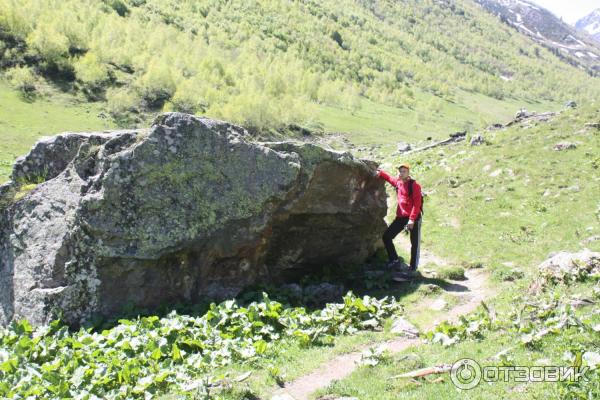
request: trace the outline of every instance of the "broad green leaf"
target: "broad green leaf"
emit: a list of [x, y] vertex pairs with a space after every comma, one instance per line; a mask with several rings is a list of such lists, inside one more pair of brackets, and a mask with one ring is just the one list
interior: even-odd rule
[[254, 347], [256, 351], [256, 353], [260, 355], [265, 353], [268, 347], [268, 346], [267, 342], [263, 340], [259, 340], [259, 341], [254, 342]]
[[160, 349], [160, 347], [156, 347], [156, 349], [152, 352], [151, 357], [151, 358], [155, 360], [159, 360], [163, 355]]
[[176, 343], [173, 343], [172, 348], [172, 359], [175, 361], [180, 361], [182, 358], [182, 356], [179, 348]]

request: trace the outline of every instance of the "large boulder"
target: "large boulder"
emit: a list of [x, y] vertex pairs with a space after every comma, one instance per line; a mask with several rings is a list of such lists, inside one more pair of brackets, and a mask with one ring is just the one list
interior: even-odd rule
[[324, 264], [360, 263], [379, 248], [380, 236], [385, 228], [386, 198], [383, 182], [373, 177], [374, 163], [308, 144], [287, 142], [255, 143], [244, 129], [227, 123], [175, 113], [161, 115], [149, 130], [80, 135], [64, 135], [38, 143], [29, 155], [16, 164], [12, 181], [0, 189], [0, 215], [0, 325], [22, 316], [39, 325], [59, 316], [74, 326], [86, 322], [95, 314], [116, 315], [126, 306], [150, 308], [174, 302], [194, 302], [209, 298], [217, 300], [236, 295], [243, 288], [256, 283], [292, 281]]

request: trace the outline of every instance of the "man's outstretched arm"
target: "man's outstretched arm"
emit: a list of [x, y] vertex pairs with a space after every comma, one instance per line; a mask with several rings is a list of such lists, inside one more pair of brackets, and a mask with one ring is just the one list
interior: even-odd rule
[[396, 187], [398, 182], [398, 178], [396, 178], [390, 175], [390, 174], [383, 170], [379, 170], [379, 168], [376, 173], [378, 177], [384, 179], [393, 186]]

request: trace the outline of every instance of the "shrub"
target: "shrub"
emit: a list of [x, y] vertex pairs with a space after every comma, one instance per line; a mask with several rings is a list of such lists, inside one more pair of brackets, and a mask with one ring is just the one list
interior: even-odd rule
[[128, 15], [130, 11], [126, 4], [123, 1], [119, 0], [105, 0], [105, 3], [115, 11], [119, 16], [124, 17]]
[[138, 111], [140, 100], [139, 96], [135, 93], [126, 89], [109, 89], [107, 92], [107, 105], [109, 113], [116, 119], [122, 119], [127, 117], [129, 113]]
[[31, 68], [18, 66], [10, 69], [5, 73], [10, 83], [24, 95], [30, 95], [34, 93], [37, 89], [36, 85], [37, 79]]
[[40, 21], [36, 27], [27, 37], [26, 41], [29, 48], [35, 53], [40, 56], [43, 60], [51, 65], [61, 65], [66, 57], [68, 56], [69, 44], [68, 38], [57, 29], [55, 22], [44, 21]]
[[74, 64], [74, 66], [76, 77], [82, 84], [84, 91], [88, 95], [93, 95], [101, 88], [103, 83], [109, 79], [107, 66], [101, 61], [97, 55], [89, 51], [85, 56], [79, 58]]
[[146, 103], [146, 106], [150, 108], [161, 108], [165, 101], [170, 99], [176, 91], [176, 85], [168, 65], [166, 61], [159, 60], [151, 63], [145, 73], [136, 81], [136, 85], [142, 97]]
[[25, 38], [30, 31], [31, 28], [27, 20], [26, 13], [24, 9], [6, 1], [0, 1], [0, 30], [21, 39]]
[[343, 48], [344, 41], [343, 40], [341, 35], [338, 31], [334, 31], [331, 35], [331, 37], [339, 46]]
[[336, 105], [340, 104], [343, 87], [343, 83], [336, 81], [324, 81], [319, 88], [317, 94], [318, 101], [325, 104], [332, 105]]
[[219, 117], [227, 120], [231, 120], [246, 126], [261, 129], [268, 127], [273, 126], [275, 121], [279, 120], [274, 104], [269, 97], [262, 93], [245, 93], [237, 96], [232, 99], [226, 104], [215, 111]]
[[207, 105], [205, 101], [203, 101], [198, 90], [193, 81], [184, 81], [178, 85], [177, 89], [171, 99], [170, 103], [172, 110], [181, 112], [190, 113], [192, 114], [198, 111], [203, 112], [205, 111]]

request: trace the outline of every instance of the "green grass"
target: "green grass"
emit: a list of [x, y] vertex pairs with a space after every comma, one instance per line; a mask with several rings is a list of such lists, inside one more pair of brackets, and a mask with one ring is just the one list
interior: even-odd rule
[[97, 115], [103, 110], [99, 105], [92, 103], [81, 103], [68, 94], [62, 94], [57, 91], [52, 91], [51, 97], [38, 99], [33, 101], [27, 101], [16, 91], [0, 80], [0, 184], [9, 178], [13, 163], [18, 157], [26, 154], [34, 143], [43, 136], [50, 136], [60, 132], [69, 131], [95, 131], [116, 127], [112, 121], [103, 119]]
[[[583, 245], [581, 241], [600, 232], [600, 196], [598, 152], [600, 145], [600, 131], [593, 129], [583, 129], [585, 122], [597, 122], [600, 118], [600, 111], [592, 104], [581, 109], [567, 111], [549, 123], [540, 123], [528, 129], [517, 127], [487, 135], [491, 145], [475, 147], [459, 145], [410, 156], [409, 160], [415, 165], [413, 175], [431, 194], [427, 201], [427, 212], [423, 226], [423, 247], [458, 264], [482, 264], [491, 272], [492, 284], [499, 294], [491, 303], [496, 313], [506, 319], [514, 309], [523, 304], [531, 278], [536, 276], [536, 266], [553, 251], [577, 251], [585, 247], [599, 252], [600, 243], [596, 241]], [[523, 398], [557, 398], [559, 386], [551, 383], [519, 385], [514, 382], [481, 385], [467, 393], [456, 390], [446, 374], [440, 383], [415, 383], [391, 377], [413, 369], [450, 363], [465, 357], [474, 359], [484, 365], [487, 359], [502, 350], [519, 343], [520, 335], [503, 330], [486, 335], [482, 341], [469, 340], [447, 348], [440, 345], [427, 345], [405, 351], [373, 368], [362, 367], [350, 376], [315, 395], [327, 393], [369, 399], [412, 399], [435, 398], [452, 399]], [[536, 348], [521, 346], [510, 352], [510, 365], [534, 365], [538, 359], [549, 359], [552, 365], [569, 365], [562, 359], [563, 353], [577, 343], [597, 352], [600, 337], [570, 328], [544, 338]], [[589, 298], [592, 294], [592, 285], [587, 283], [553, 289], [547, 297], [565, 299], [577, 293]], [[553, 150], [553, 144], [565, 140], [577, 143], [577, 149], [560, 152]], [[489, 174], [500, 167], [505, 171], [496, 177]], [[578, 311], [578, 315], [590, 314], [588, 307]], [[599, 323], [597, 311], [591, 323]], [[456, 219], [458, 224], [448, 224], [449, 219]], [[395, 158], [387, 157], [386, 162], [395, 162]], [[552, 194], [543, 196], [547, 189]], [[451, 176], [455, 183], [448, 183]]]
[[[360, 332], [356, 334], [336, 337], [334, 344], [330, 346], [304, 347], [297, 344], [284, 342], [278, 346], [275, 352], [251, 365], [245, 364], [236, 364], [228, 367], [213, 371], [214, 376], [226, 376], [233, 378], [247, 372], [252, 371], [250, 378], [242, 384], [236, 385], [236, 389], [219, 394], [225, 399], [238, 400], [244, 399], [246, 394], [251, 393], [262, 398], [269, 398], [273, 391], [278, 385], [277, 380], [289, 382], [299, 377], [310, 373], [324, 363], [340, 355], [362, 350], [367, 346], [374, 346], [399, 337], [390, 332], [392, 317], [385, 324], [383, 331], [376, 332]], [[439, 293], [434, 295], [426, 294], [416, 290], [420, 285], [416, 282], [411, 290], [404, 285], [397, 287], [397, 291], [391, 290], [404, 307], [404, 312], [398, 315], [408, 316], [410, 321], [418, 328], [428, 325], [435, 319], [443, 319], [446, 311], [435, 311], [428, 309], [424, 309], [422, 301], [426, 298], [436, 299], [441, 294], [451, 307], [458, 301], [456, 297]]]
[[[415, 91], [418, 104], [425, 104], [436, 98], [442, 106], [436, 113], [425, 106], [414, 109], [389, 107], [362, 97], [360, 109], [356, 111], [323, 105], [315, 106], [317, 122], [323, 126], [326, 133], [341, 132], [355, 145], [382, 145], [381, 154], [388, 154], [394, 151], [398, 142], [425, 143], [426, 138], [441, 139], [458, 130], [473, 131], [484, 127], [493, 122], [503, 122], [509, 120], [517, 109], [524, 107], [542, 109], [556, 109], [559, 105], [551, 103], [532, 104], [525, 101], [509, 100], [501, 101], [482, 95], [460, 91], [455, 103], [442, 100], [428, 93]], [[114, 128], [118, 125], [110, 118], [104, 119], [98, 116], [106, 106], [105, 102], [87, 103], [77, 99], [70, 94], [49, 88], [48, 95], [29, 101], [0, 80], [0, 184], [8, 179], [13, 161], [27, 153], [33, 144], [43, 136], [49, 136], [66, 131], [91, 131]]]
[[[600, 230], [598, 210], [600, 196], [597, 151], [600, 146], [600, 132], [592, 129], [582, 130], [585, 123], [599, 120], [600, 113], [591, 105], [581, 109], [567, 111], [550, 122], [525, 129], [518, 127], [485, 135], [492, 144], [475, 148], [462, 144], [412, 155], [409, 160], [415, 165], [413, 175], [431, 193], [427, 200], [423, 231], [423, 247], [449, 261], [450, 265], [461, 265], [465, 268], [482, 268], [490, 274], [490, 285], [497, 294], [489, 305], [501, 317], [506, 319], [515, 308], [522, 304], [528, 285], [536, 274], [536, 266], [552, 252], [563, 250], [576, 251], [583, 247], [580, 242]], [[421, 386], [391, 377], [412, 369], [453, 362], [464, 357], [472, 358], [483, 364], [487, 358], [519, 342], [520, 334], [497, 331], [488, 333], [481, 341], [467, 340], [454, 346], [424, 345], [384, 359], [378, 367], [362, 367], [350, 376], [313, 396], [328, 393], [340, 396], [353, 396], [361, 399], [436, 398], [452, 399], [465, 398], [465, 393], [454, 388], [446, 374], [442, 383], [421, 383]], [[446, 312], [430, 310], [422, 305], [441, 297], [451, 306], [457, 302], [456, 298], [439, 291], [421, 290], [428, 281], [424, 280], [381, 291], [397, 296], [404, 306], [404, 315], [418, 327], [428, 326], [434, 320], [443, 320]], [[555, 365], [566, 365], [562, 358], [564, 351], [577, 341], [585, 341], [587, 336], [571, 328], [556, 336], [548, 336], [535, 348], [520, 346], [510, 353], [511, 363], [529, 365], [540, 359], [549, 358]], [[502, 398], [557, 398], [558, 386], [550, 383], [521, 386], [511, 382], [480, 386], [466, 394], [473, 399]], [[277, 366], [290, 364], [284, 378], [288, 381], [314, 368], [316, 359], [323, 361], [330, 359], [343, 348], [348, 352], [352, 347], [338, 347], [338, 343], [362, 344], [365, 337], [338, 338], [334, 347], [322, 349], [317, 357], [311, 350], [297, 353], [293, 350], [272, 361]], [[258, 371], [245, 388], [256, 395], [263, 396], [276, 384], [264, 371]], [[565, 299], [577, 292], [590, 296], [591, 284], [556, 288], [554, 296]], [[577, 149], [561, 152], [553, 151], [552, 146], [561, 139], [578, 142]], [[385, 333], [369, 333], [370, 344], [375, 344], [387, 338]], [[512, 169], [514, 175], [504, 173], [495, 178], [488, 175], [497, 168]], [[241, 392], [231, 392], [224, 398], [243, 399]], [[560, 196], [545, 198], [543, 192], [548, 188]], [[600, 243], [596, 241], [586, 245], [593, 250], [600, 251]], [[388, 156], [383, 160], [389, 164], [398, 161], [397, 157]], [[572, 185], [579, 185], [579, 191], [567, 190]], [[486, 173], [481, 173], [486, 164], [492, 166]], [[441, 267], [429, 267], [437, 272], [446, 270]]]
[[[335, 346], [324, 346], [307, 348], [295, 344], [285, 343], [278, 347], [276, 353], [269, 357], [258, 361], [255, 365], [237, 365], [213, 372], [217, 375], [222, 374], [228, 374], [231, 378], [251, 370], [252, 374], [246, 383], [239, 386], [245, 391], [252, 393], [261, 393], [265, 397], [277, 387], [279, 382], [290, 381], [311, 372], [325, 362], [338, 355], [356, 351], [369, 343], [380, 342], [390, 336], [380, 332], [362, 332], [355, 335], [347, 336], [342, 336], [336, 339]], [[236, 399], [241, 398], [237, 392], [226, 394], [226, 398]]]
[[[426, 201], [426, 212], [423, 225], [423, 242], [433, 253], [457, 262], [480, 262], [492, 266], [510, 262], [517, 266], [530, 267], [545, 259], [548, 253], [559, 250], [576, 250], [581, 248], [580, 241], [599, 232], [598, 203], [600, 191], [597, 157], [600, 141], [599, 131], [591, 129], [582, 130], [586, 122], [599, 120], [600, 113], [591, 105], [587, 110], [570, 110], [548, 123], [542, 123], [529, 129], [514, 128], [485, 135], [492, 144], [471, 148], [467, 144], [411, 155], [408, 159], [415, 166], [412, 174], [430, 194]], [[579, 143], [577, 149], [558, 152], [553, 149], [554, 143], [566, 140]], [[450, 219], [455, 219], [458, 223], [447, 225]], [[494, 178], [493, 172], [501, 169], [501, 173]], [[589, 246], [599, 249], [598, 241]]]
[[437, 275], [442, 279], [459, 280], [466, 280], [464, 268], [457, 266], [448, 266], [446, 267], [441, 267], [436, 270]]
[[[394, 378], [403, 373], [422, 368], [453, 363], [464, 358], [473, 359], [482, 366], [491, 365], [544, 365], [567, 366], [571, 364], [564, 359], [565, 351], [573, 351], [578, 348], [598, 352], [600, 334], [592, 335], [582, 332], [576, 327], [563, 328], [557, 335], [551, 334], [544, 336], [540, 342], [533, 346], [521, 344], [521, 334], [505, 326], [500, 329], [488, 333], [478, 340], [466, 340], [447, 348], [439, 344], [424, 345], [409, 349], [382, 360], [380, 364], [374, 367], [363, 366], [344, 379], [316, 392], [313, 397], [325, 394], [333, 394], [337, 396], [353, 396], [361, 399], [427, 399], [431, 398], [452, 399], [462, 399], [517, 398], [522, 399], [559, 398], [560, 385], [556, 383], [538, 383], [520, 384], [512, 381], [481, 384], [468, 392], [457, 390], [451, 382], [448, 374], [430, 376], [425, 379]], [[510, 297], [519, 291], [526, 292], [526, 287], [520, 285], [506, 295], [498, 296], [493, 308], [503, 322], [510, 324], [509, 313], [522, 304]], [[585, 294], [588, 298], [592, 291], [593, 281], [569, 286], [558, 286], [550, 289], [547, 298], [556, 298], [567, 299], [575, 295]], [[600, 315], [590, 307], [584, 307], [576, 311], [576, 315], [588, 325], [599, 324]], [[507, 354], [499, 361], [493, 357], [504, 350]], [[431, 382], [438, 377], [442, 377], [442, 382]]]
[[[535, 102], [515, 99], [498, 100], [481, 94], [458, 91], [453, 102], [447, 101], [426, 92], [415, 90], [416, 108], [397, 108], [379, 104], [367, 99], [361, 99], [361, 108], [355, 111], [337, 107], [325, 106], [319, 107], [317, 117], [323, 125], [326, 132], [342, 132], [354, 145], [382, 145], [387, 154], [395, 150], [395, 145], [401, 141], [413, 143], [425, 141], [429, 137], [436, 139], [445, 139], [452, 133], [465, 130], [471, 132], [482, 129], [493, 123], [504, 123], [511, 119], [519, 108], [541, 111], [555, 110], [560, 108], [560, 104], [548, 102]], [[439, 101], [439, 106], [432, 110], [428, 105], [432, 100]]]

